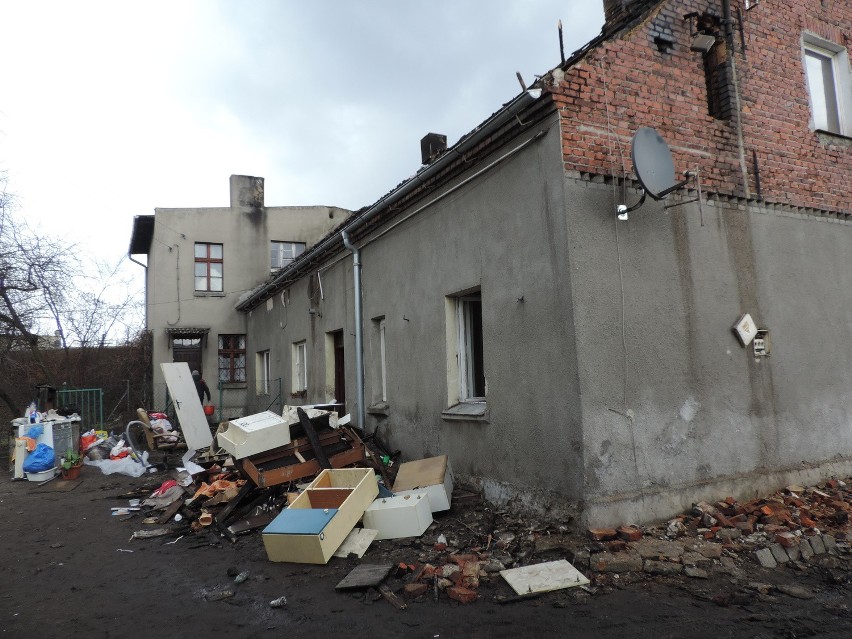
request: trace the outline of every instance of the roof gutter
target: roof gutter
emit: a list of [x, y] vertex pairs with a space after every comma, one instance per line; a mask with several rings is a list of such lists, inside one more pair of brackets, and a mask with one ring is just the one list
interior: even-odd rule
[[278, 273], [273, 279], [262, 286], [236, 305], [236, 310], [245, 311], [253, 309], [269, 295], [273, 294], [287, 282], [307, 273], [311, 265], [333, 248], [344, 249], [342, 238], [344, 233], [348, 235], [365, 225], [380, 213], [384, 211], [422, 185], [445, 168], [456, 158], [461, 156], [503, 126], [538, 99], [541, 95], [541, 89], [534, 88], [526, 91], [517, 96], [502, 109], [475, 129], [432, 163], [378, 201], [365, 211], [327, 236]]

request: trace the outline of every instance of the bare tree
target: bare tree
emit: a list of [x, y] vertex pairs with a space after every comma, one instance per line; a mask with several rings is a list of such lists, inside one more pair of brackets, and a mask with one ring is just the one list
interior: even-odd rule
[[140, 295], [129, 288], [130, 284], [118, 277], [120, 263], [111, 267], [103, 263], [85, 264], [77, 246], [34, 231], [16, 212], [13, 196], [6, 190], [6, 174], [0, 174], [0, 341], [0, 371], [0, 399], [14, 415], [22, 409], [20, 392], [14, 392], [23, 383], [33, 387], [37, 384], [56, 386], [73, 372], [78, 379], [97, 363], [98, 351], [117, 342], [129, 344], [141, 331]]

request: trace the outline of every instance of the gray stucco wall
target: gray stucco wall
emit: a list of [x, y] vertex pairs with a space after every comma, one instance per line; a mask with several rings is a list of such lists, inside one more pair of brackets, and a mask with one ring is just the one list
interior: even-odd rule
[[[213, 402], [218, 403], [215, 393], [218, 377], [218, 334], [242, 334], [246, 332], [245, 316], [233, 309], [240, 296], [268, 278], [270, 273], [270, 240], [304, 242], [310, 245], [347, 217], [350, 212], [336, 207], [317, 206], [313, 207], [269, 207], [258, 209], [235, 207], [172, 209], [159, 208], [155, 210], [154, 234], [148, 258], [148, 327], [153, 333], [153, 369], [155, 401], [160, 402], [166, 394], [159, 363], [173, 361], [166, 328], [205, 327], [211, 329], [203, 343], [203, 375], [214, 394]], [[223, 243], [224, 275], [224, 291], [220, 293], [195, 292], [194, 287], [194, 246], [196, 242]]]
[[[696, 203], [665, 210], [662, 203], [649, 201], [625, 222], [616, 222], [613, 186], [564, 172], [554, 122], [550, 134], [386, 233], [362, 242], [365, 355], [368, 404], [376, 399], [378, 345], [372, 319], [386, 318], [389, 414], [369, 417], [368, 426], [409, 459], [447, 453], [458, 477], [480, 483], [488, 498], [567, 517], [581, 512], [584, 525], [603, 525], [661, 520], [702, 499], [749, 498], [791, 482], [810, 483], [829, 475], [852, 472], [852, 415], [849, 384], [852, 301], [849, 296], [852, 224], [773, 206], [717, 198], [703, 202], [703, 225]], [[321, 272], [325, 300], [309, 297], [313, 284], [301, 280], [269, 309], [262, 305], [248, 316], [250, 350], [274, 349], [279, 374], [290, 380], [292, 341], [308, 339], [311, 376], [309, 402], [329, 400], [326, 332], [343, 329], [347, 356], [346, 382], [352, 410], [355, 387], [351, 256], [341, 256]], [[473, 287], [481, 289], [488, 411], [486, 420], [450, 421], [441, 416], [448, 404], [445, 298]], [[731, 328], [745, 311], [771, 333], [772, 356], [758, 359], [735, 338]], [[669, 204], [695, 195], [673, 194]], [[515, 140], [495, 156], [522, 142]]]
[[[362, 243], [366, 394], [368, 406], [377, 396], [376, 358], [380, 355], [372, 320], [385, 317], [389, 407], [387, 417], [369, 416], [367, 427], [408, 459], [447, 453], [457, 477], [482, 482], [491, 498], [549, 503], [554, 509], [571, 512], [581, 496], [582, 456], [570, 286], [565, 259], [567, 236], [558, 128], [554, 119], [528, 134], [549, 127], [549, 134], [385, 234]], [[311, 381], [307, 403], [327, 400], [325, 333], [344, 328], [349, 409], [355, 408], [353, 285], [350, 255], [321, 272], [324, 300], [316, 306], [322, 314], [309, 315], [308, 284], [303, 280], [291, 288], [286, 310], [277, 295], [272, 311], [262, 305], [248, 315], [250, 350], [274, 349], [278, 368], [271, 374], [291, 379], [291, 342], [308, 338]], [[485, 372], [488, 386], [486, 420], [451, 421], [441, 418], [448, 406], [445, 301], [448, 296], [479, 286], [482, 298]], [[523, 138], [510, 143], [493, 155], [497, 157], [521, 143]], [[487, 159], [461, 178], [465, 179], [493, 158]]]
[[[664, 211], [660, 203], [647, 203], [625, 222], [615, 222], [612, 187], [569, 179], [566, 183], [570, 252], [581, 385], [586, 473], [586, 519], [596, 525], [667, 518], [699, 499], [747, 498], [792, 481], [808, 481], [837, 472], [848, 472], [852, 441], [852, 416], [848, 386], [850, 318], [848, 259], [852, 258], [852, 227], [847, 223], [789, 211], [715, 201], [705, 202], [702, 227], [696, 203]], [[738, 342], [730, 327], [747, 311], [759, 326], [771, 330], [772, 356], [758, 359]]]

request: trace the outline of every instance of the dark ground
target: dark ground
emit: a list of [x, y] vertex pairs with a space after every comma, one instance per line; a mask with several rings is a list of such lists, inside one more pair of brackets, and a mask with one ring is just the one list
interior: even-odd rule
[[[4, 471], [0, 484], [0, 636], [47, 639], [53, 637], [339, 637], [589, 637], [599, 638], [670, 637], [711, 638], [736, 637], [852, 637], [852, 591], [847, 572], [812, 565], [805, 570], [789, 568], [763, 569], [747, 556], [733, 569], [712, 571], [709, 579], [651, 576], [636, 572], [608, 578], [591, 593], [577, 588], [545, 594], [536, 599], [499, 605], [493, 598], [515, 594], [497, 574], [481, 583], [478, 601], [465, 606], [446, 598], [409, 601], [404, 611], [373, 595], [335, 592], [335, 586], [357, 563], [414, 562], [424, 546], [419, 542], [380, 542], [372, 546], [362, 560], [333, 559], [325, 566], [268, 562], [259, 533], [240, 537], [235, 545], [209, 532], [190, 533], [171, 545], [173, 537], [129, 540], [133, 531], [143, 528], [139, 517], [125, 521], [111, 515], [110, 507], [128, 505], [121, 495], [141, 486], [158, 486], [167, 476], [151, 475], [137, 479], [116, 475], [104, 476], [96, 468], [84, 467], [80, 484], [57, 479], [44, 485], [12, 481]], [[464, 516], [455, 505], [448, 515], [439, 515], [427, 534], [436, 535]], [[771, 587], [781, 583], [804, 587], [812, 599], [793, 598]], [[250, 577], [236, 586], [233, 575], [248, 569]], [[286, 606], [272, 609], [269, 602], [285, 595]], [[747, 585], [755, 581], [765, 585], [763, 594]], [[213, 601], [225, 589], [236, 593], [231, 597]], [[403, 583], [392, 578], [387, 582], [393, 591]], [[488, 509], [482, 504], [463, 508]]]

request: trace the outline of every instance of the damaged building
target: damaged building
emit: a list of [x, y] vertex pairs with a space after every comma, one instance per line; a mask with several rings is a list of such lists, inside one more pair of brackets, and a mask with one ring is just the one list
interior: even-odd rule
[[603, 32], [450, 147], [440, 135], [428, 134], [422, 142], [423, 165], [413, 177], [347, 219], [235, 303], [245, 333], [246, 387], [254, 390], [263, 376], [283, 378], [289, 403], [340, 404], [357, 425], [410, 458], [449, 455], [457, 479], [479, 485], [487, 499], [594, 526], [662, 520], [695, 501], [729, 495], [744, 500], [792, 482], [806, 484], [852, 471], [852, 392], [849, 387], [852, 298], [845, 294], [852, 254], [852, 85], [848, 57], [852, 8], [848, 3], [606, 0]]

